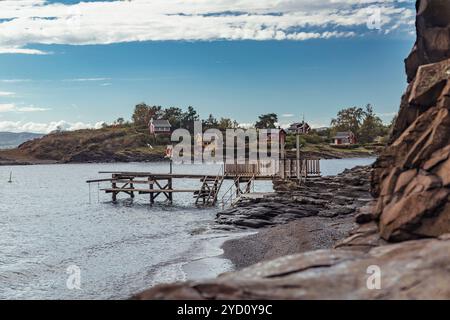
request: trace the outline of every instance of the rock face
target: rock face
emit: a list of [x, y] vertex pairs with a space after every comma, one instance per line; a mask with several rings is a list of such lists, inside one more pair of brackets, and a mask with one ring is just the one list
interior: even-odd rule
[[374, 166], [372, 181], [372, 194], [379, 199], [374, 214], [379, 224], [380, 233], [383, 238], [390, 241], [399, 241], [424, 237], [435, 237], [450, 231], [450, 0], [419, 0], [416, 5], [417, 9], [417, 40], [412, 52], [405, 62], [409, 85], [402, 99], [399, 115], [394, 126], [391, 144], [380, 156]]
[[[287, 256], [254, 265], [238, 272], [225, 274], [213, 280], [200, 282], [190, 282], [158, 286], [136, 295], [133, 299], [450, 299], [450, 287], [448, 283], [450, 272], [450, 236], [439, 239], [411, 241], [374, 248], [368, 252], [328, 249]], [[376, 290], [376, 280], [368, 278], [378, 267], [381, 272], [380, 288]]]

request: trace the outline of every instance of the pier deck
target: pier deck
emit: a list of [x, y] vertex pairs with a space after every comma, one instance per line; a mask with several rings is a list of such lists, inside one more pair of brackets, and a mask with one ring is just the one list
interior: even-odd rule
[[[111, 178], [106, 178], [87, 180], [86, 183], [110, 183], [111, 187], [98, 189], [112, 195], [113, 202], [117, 201], [117, 194], [124, 193], [134, 198], [136, 194], [148, 194], [150, 198], [150, 203], [153, 204], [156, 198], [163, 195], [167, 201], [172, 202], [174, 193], [192, 193], [195, 200], [195, 204], [200, 205], [208, 206], [217, 204], [218, 199], [218, 195], [222, 185], [225, 180], [232, 180], [232, 185], [224, 194], [221, 200], [223, 206], [225, 202], [231, 202], [235, 199], [245, 194], [250, 194], [255, 181], [271, 181], [276, 178], [287, 179], [297, 179], [301, 180], [310, 177], [320, 177], [320, 166], [319, 159], [303, 159], [299, 160], [285, 159], [278, 161], [272, 161], [268, 162], [260, 161], [255, 164], [226, 164], [223, 169], [223, 173], [215, 174], [169, 173], [139, 172], [127, 171], [100, 171], [99, 174], [106, 174], [111, 175]], [[192, 179], [200, 181], [200, 187], [197, 189], [177, 189], [173, 188], [173, 181], [177, 179]]]

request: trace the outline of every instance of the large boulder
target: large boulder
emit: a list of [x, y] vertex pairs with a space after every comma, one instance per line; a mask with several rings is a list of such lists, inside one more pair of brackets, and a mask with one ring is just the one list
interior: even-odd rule
[[[450, 287], [448, 286], [450, 258], [450, 241], [448, 236], [440, 239], [409, 241], [397, 244], [382, 246], [372, 249], [368, 253], [352, 250], [340, 250], [334, 249], [320, 250], [282, 257], [268, 262], [263, 262], [234, 273], [223, 274], [216, 279], [199, 282], [188, 282], [157, 286], [134, 296], [134, 299], [295, 299], [450, 299]], [[378, 286], [374, 271], [380, 274]]]
[[372, 181], [372, 194], [379, 198], [373, 215], [378, 219], [381, 237], [390, 241], [398, 241], [426, 237], [435, 237], [450, 231], [450, 0], [418, 0], [417, 5], [417, 40], [412, 52], [406, 60], [406, 68], [409, 84], [402, 100], [399, 114], [394, 127], [390, 146], [383, 152], [374, 165]]

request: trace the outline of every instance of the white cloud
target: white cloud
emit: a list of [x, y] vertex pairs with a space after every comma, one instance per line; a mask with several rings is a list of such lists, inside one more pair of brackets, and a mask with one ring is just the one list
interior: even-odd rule
[[15, 83], [28, 82], [32, 81], [29, 79], [0, 79], [0, 82], [5, 83]]
[[7, 97], [14, 96], [15, 94], [14, 92], [10, 92], [0, 91], [0, 97]]
[[5, 112], [7, 112], [14, 111], [15, 105], [13, 104], [0, 104], [0, 113]]
[[399, 113], [397, 112], [390, 112], [386, 113], [378, 113], [376, 114], [380, 117], [393, 117], [397, 115]]
[[32, 106], [18, 106], [12, 103], [7, 103], [5, 104], [0, 104], [0, 113], [11, 112], [16, 112], [20, 113], [27, 112], [39, 112], [51, 110], [47, 108], [43, 108]]
[[373, 32], [365, 27], [368, 19], [373, 13], [374, 9], [381, 8], [382, 17], [381, 26], [384, 32], [405, 29], [407, 34], [413, 29], [414, 13], [411, 1], [383, 0], [277, 0], [152, 0], [79, 2], [75, 4], [51, 3], [44, 0], [5, 0], [0, 2], [0, 35], [0, 53], [46, 54], [41, 50], [28, 48], [33, 44], [69, 44], [73, 45], [104, 44], [138, 41], [179, 40], [215, 40], [219, 39], [236, 40], [292, 40], [325, 39], [343, 37], [352, 37], [358, 34]]
[[26, 122], [18, 121], [17, 122], [11, 121], [0, 121], [0, 131], [21, 132], [48, 133], [57, 129], [58, 128], [69, 131], [82, 129], [93, 128], [101, 128], [104, 122], [98, 122], [94, 124], [89, 123], [77, 122], [73, 123], [62, 120], [59, 121], [54, 121], [47, 123]]
[[15, 47], [5, 48], [0, 47], [0, 54], [19, 54], [38, 55], [44, 55], [53, 54], [50, 52], [45, 52], [40, 50], [34, 49], [21, 48]]
[[106, 81], [111, 79], [109, 78], [78, 78], [74, 79], [67, 79], [63, 81], [74, 82], [91, 82]]
[[288, 113], [284, 113], [286, 114], [282, 114], [281, 116], [287, 118], [288, 118], [294, 117], [294, 114]]

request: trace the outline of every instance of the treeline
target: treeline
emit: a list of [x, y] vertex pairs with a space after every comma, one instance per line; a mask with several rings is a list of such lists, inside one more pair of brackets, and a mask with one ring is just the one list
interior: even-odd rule
[[[143, 128], [148, 126], [150, 119], [164, 119], [169, 121], [173, 130], [180, 128], [188, 129], [189, 131], [193, 132], [193, 126], [195, 121], [202, 121], [203, 129], [215, 128], [221, 130], [241, 128], [240, 124], [235, 120], [223, 117], [217, 118], [211, 114], [205, 119], [201, 119], [197, 111], [191, 106], [184, 110], [178, 107], [163, 108], [162, 106], [151, 106], [141, 102], [140, 104], [136, 105], [131, 118], [131, 122], [127, 121], [123, 118], [118, 118], [112, 125], [129, 126], [134, 126], [138, 128]], [[276, 123], [279, 121], [277, 115], [273, 113], [262, 115], [258, 119], [254, 125], [255, 128], [263, 129], [276, 128]]]
[[[314, 144], [323, 143], [328, 143], [337, 132], [346, 131], [350, 131], [355, 134], [359, 143], [364, 144], [374, 142], [376, 139], [387, 140], [391, 125], [385, 125], [375, 112], [372, 105], [368, 104], [365, 108], [357, 107], [346, 108], [339, 111], [336, 117], [331, 122], [330, 127], [319, 131], [312, 130], [308, 136], [305, 136], [305, 142]], [[150, 119], [165, 119], [169, 121], [173, 130], [180, 128], [188, 129], [192, 133], [195, 121], [202, 121], [203, 129], [215, 128], [221, 130], [241, 128], [241, 125], [237, 121], [230, 118], [217, 118], [211, 114], [205, 119], [201, 119], [194, 107], [190, 106], [184, 110], [178, 107], [163, 108], [162, 106], [151, 106], [144, 103], [136, 105], [130, 122], [120, 118], [115, 121], [113, 125], [128, 126], [132, 126], [139, 129], [147, 129]], [[273, 129], [278, 127], [278, 117], [276, 113], [261, 114], [252, 127], [259, 129]]]
[[357, 107], [346, 108], [339, 111], [336, 118], [331, 120], [331, 127], [330, 134], [335, 136], [336, 132], [349, 131], [353, 132], [356, 136], [358, 143], [364, 144], [374, 142], [376, 139], [387, 140], [390, 130], [392, 124], [387, 125], [383, 124], [381, 118], [377, 116], [371, 104], [367, 104], [365, 108]]

